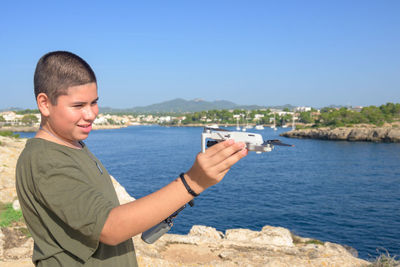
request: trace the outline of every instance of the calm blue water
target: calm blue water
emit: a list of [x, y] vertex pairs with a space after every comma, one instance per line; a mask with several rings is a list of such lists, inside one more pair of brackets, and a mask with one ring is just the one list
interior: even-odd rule
[[[348, 245], [357, 249], [360, 257], [368, 259], [377, 256], [377, 248], [382, 252], [388, 251], [391, 255], [400, 255], [400, 144], [379, 144], [375, 143], [289, 139], [277, 136], [281, 131], [266, 130], [256, 132], [263, 134], [264, 139], [280, 139], [285, 142], [295, 144], [294, 148], [278, 147], [271, 153], [257, 154], [251, 153], [231, 169], [221, 183], [209, 189], [196, 199], [195, 206], [186, 208], [175, 220], [174, 228], [170, 232], [183, 234], [187, 233], [194, 224], [212, 226], [221, 231], [234, 228], [247, 228], [258, 231], [265, 225], [282, 226], [301, 236]], [[117, 178], [132, 196], [139, 198], [148, 194], [167, 184], [183, 172], [190, 168], [196, 155], [200, 150], [202, 128], [170, 128], [155, 126], [139, 126], [115, 130], [100, 130], [92, 132], [86, 143], [92, 151], [103, 163], [112, 175]], [[20, 135], [31, 137], [32, 133]]]

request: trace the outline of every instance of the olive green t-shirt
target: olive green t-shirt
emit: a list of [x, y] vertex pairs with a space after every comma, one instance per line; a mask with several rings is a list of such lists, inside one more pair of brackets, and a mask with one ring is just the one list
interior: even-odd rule
[[28, 140], [26, 145], [18, 160], [16, 171], [16, 187], [21, 207], [25, 220], [34, 240], [33, 262], [38, 266], [65, 266], [69, 267], [76, 266], [137, 266], [136, 258], [132, 240], [130, 239], [116, 246], [110, 246], [99, 242], [100, 234], [111, 209], [119, 205], [118, 199], [108, 173], [102, 164], [88, 149], [84, 143], [82, 149], [75, 149], [38, 138], [33, 138]]

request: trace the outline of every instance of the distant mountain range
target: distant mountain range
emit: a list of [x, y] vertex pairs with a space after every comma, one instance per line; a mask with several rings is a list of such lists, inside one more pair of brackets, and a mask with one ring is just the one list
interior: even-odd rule
[[[125, 109], [118, 109], [105, 107], [101, 107], [100, 110], [101, 113], [176, 113], [195, 112], [211, 110], [234, 109], [244, 109], [248, 110], [261, 109], [267, 108], [266, 106], [250, 105], [239, 105], [229, 101], [223, 100], [211, 101], [207, 101], [200, 99], [187, 100], [180, 98], [175, 99], [171, 100], [146, 106], [142, 106]], [[294, 106], [288, 105], [278, 107], [270, 107], [273, 108], [282, 108], [287, 107], [290, 109], [294, 107]]]
[[11, 111], [19, 111], [24, 109], [17, 107], [11, 107], [9, 108], [0, 109], [0, 112]]
[[[280, 106], [270, 106], [248, 105], [239, 105], [230, 101], [225, 100], [207, 101], [200, 99], [186, 100], [181, 98], [177, 98], [172, 100], [162, 102], [145, 106], [141, 106], [121, 109], [117, 108], [105, 107], [100, 107], [100, 113], [183, 113], [204, 111], [211, 110], [234, 109], [242, 109], [249, 110], [270, 108], [281, 109], [288, 108], [291, 110], [296, 107], [288, 104]], [[1, 111], [14, 111], [25, 110], [17, 107], [15, 107], [0, 110]]]

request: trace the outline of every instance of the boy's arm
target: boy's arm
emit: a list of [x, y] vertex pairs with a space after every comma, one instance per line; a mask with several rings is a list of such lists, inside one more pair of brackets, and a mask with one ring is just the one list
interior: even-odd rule
[[[129, 203], [119, 206], [111, 210], [101, 233], [100, 238], [100, 242], [110, 245], [116, 245], [150, 228], [165, 219], [185, 204], [189, 202], [193, 197], [186, 189], [179, 177], [168, 185], [153, 193]], [[199, 153], [196, 158], [195, 162], [191, 168], [185, 175], [186, 181], [195, 193], [200, 193], [209, 187], [221, 181], [232, 165], [248, 154], [243, 143], [236, 143], [232, 140], [227, 140], [211, 147], [204, 153]]]

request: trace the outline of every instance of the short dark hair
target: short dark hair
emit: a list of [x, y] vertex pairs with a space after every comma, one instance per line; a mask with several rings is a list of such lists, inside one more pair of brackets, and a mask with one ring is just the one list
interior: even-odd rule
[[49, 97], [50, 101], [53, 105], [57, 105], [57, 100], [60, 95], [68, 95], [68, 87], [83, 85], [88, 83], [97, 82], [94, 72], [87, 62], [78, 56], [70, 52], [64, 51], [55, 51], [46, 54], [40, 58], [37, 64], [34, 76], [34, 85], [35, 99], [40, 93], [44, 93]]

